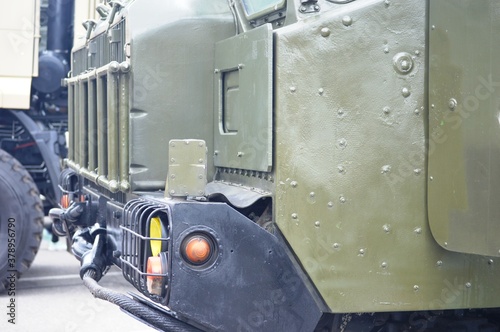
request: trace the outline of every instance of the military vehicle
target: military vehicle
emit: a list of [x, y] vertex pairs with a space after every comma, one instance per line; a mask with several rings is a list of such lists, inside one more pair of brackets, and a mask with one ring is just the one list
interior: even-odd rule
[[7, 275], [14, 271], [16, 275], [25, 271], [33, 261], [40, 244], [44, 222], [44, 216], [52, 207], [57, 206], [60, 199], [60, 191], [57, 187], [62, 158], [66, 156], [66, 145], [64, 137], [67, 127], [67, 94], [61, 86], [61, 80], [66, 77], [70, 67], [70, 52], [73, 40], [73, 1], [54, 0], [44, 1], [21, 0], [6, 4], [0, 14], [0, 38], [2, 45], [2, 60], [0, 67], [0, 238], [2, 244], [0, 266], [0, 290], [4, 287]]
[[42, 236], [43, 227], [51, 229], [46, 216], [51, 208], [59, 205], [61, 193], [58, 187], [58, 177], [61, 171], [61, 160], [68, 155], [65, 135], [67, 128], [67, 91], [61, 84], [62, 79], [66, 77], [70, 69], [70, 57], [73, 40], [85, 35], [85, 30], [79, 23], [74, 27], [73, 20], [80, 21], [97, 16], [95, 9], [98, 4], [97, 0], [78, 1], [75, 5], [74, 0], [49, 0], [35, 1], [21, 0], [7, 3], [4, 10], [0, 12], [0, 37], [3, 44], [2, 61], [0, 65], [0, 236], [0, 242], [5, 244], [0, 251], [0, 289], [4, 288], [8, 271], [15, 271], [17, 276], [29, 268], [38, 250]]
[[[180, 1], [111, 1], [99, 9], [101, 19], [87, 22], [87, 38], [72, 49], [71, 77], [67, 78], [69, 119], [69, 154], [60, 178], [64, 207], [50, 211], [59, 231], [72, 238], [72, 251], [81, 262], [81, 278], [95, 296], [109, 301], [161, 331], [497, 331], [500, 302], [500, 204], [500, 179], [494, 171], [500, 169], [500, 68], [496, 57], [500, 52], [500, 1], [330, 0], [202, 0]], [[124, 295], [97, 284], [113, 264], [140, 293]]]

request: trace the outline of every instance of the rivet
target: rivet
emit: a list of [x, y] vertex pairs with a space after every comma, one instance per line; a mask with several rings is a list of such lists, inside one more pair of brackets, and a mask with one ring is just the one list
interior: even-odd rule
[[411, 94], [410, 90], [406, 87], [404, 87], [401, 91], [402, 94], [405, 98], [410, 96]]
[[444, 242], [444, 246], [447, 247], [448, 245], [448, 243], [446, 242]]
[[296, 88], [292, 86], [289, 88], [292, 93], [294, 93], [296, 90]]
[[421, 173], [421, 169], [418, 169], [418, 168], [414, 170], [414, 174], [416, 175], [420, 175]]
[[240, 69], [240, 70], [244, 68], [244, 64], [240, 64], [242, 63], [238, 64], [238, 69]]
[[292, 213], [291, 215], [292, 219], [297, 219], [298, 218], [298, 214], [296, 213]]
[[432, 25], [431, 28], [433, 31], [435, 29], [435, 25]]
[[420, 114], [420, 110], [419, 109], [415, 109], [414, 112], [415, 115], [419, 115]]
[[214, 69], [214, 73], [217, 74], [221, 71], [218, 69]]
[[297, 181], [291, 181], [290, 184], [293, 188], [296, 188], [298, 184]]
[[311, 198], [315, 196], [315, 193], [313, 192], [312, 191], [309, 195]]
[[331, 201], [326, 204], [329, 206], [327, 207], [332, 208], [334, 204], [333, 205], [333, 201], [332, 203]]
[[457, 102], [456, 99], [452, 98], [450, 98], [450, 100], [448, 102], [448, 106], [452, 111], [455, 110], [456, 106], [457, 106]]
[[204, 162], [204, 160], [200, 158], [198, 161], [200, 164]]
[[319, 5], [314, 5], [314, 9], [315, 11], [319, 11], [320, 8]]
[[342, 24], [343, 22], [344, 26], [350, 26], [352, 23], [353, 22], [351, 17], [349, 16], [344, 16], [342, 19]]
[[171, 174], [171, 178], [174, 179], [175, 179], [176, 175], [175, 177], [175, 174]]
[[390, 1], [389, 0], [385, 0], [384, 3], [387, 8], [390, 4]]
[[342, 196], [341, 195], [339, 199], [340, 203], [345, 203], [346, 202], [346, 198]]
[[199, 144], [199, 147], [203, 147], [204, 145], [204, 143], [203, 142], [199, 142], [198, 146]]
[[203, 179], [204, 178], [202, 174], [201, 173], [198, 177], [199, 179]]
[[386, 54], [389, 53], [389, 48], [387, 45], [386, 48], [385, 46], [383, 50], [385, 54], [386, 52]]
[[406, 74], [410, 73], [414, 66], [413, 61], [412, 55], [406, 52], [398, 52], [393, 58], [393, 66], [396, 72], [400, 74]]
[[491, 265], [495, 262], [491, 259], [489, 259], [488, 262], [489, 265]]
[[418, 285], [414, 285], [413, 287], [414, 291], [419, 291], [419, 286]]
[[339, 116], [342, 116], [344, 114], [344, 110], [343, 109], [339, 109], [337, 112]]
[[387, 262], [382, 262], [381, 265], [381, 267], [385, 269], [385, 267], [386, 269], [388, 265]]
[[415, 52], [414, 52], [416, 56], [419, 56], [420, 55], [420, 51], [419, 50], [415, 50]]
[[464, 285], [468, 288], [472, 288], [470, 287], [472, 286], [470, 282], [468, 282]]
[[391, 228], [389, 224], [385, 224], [384, 226], [383, 224], [383, 228], [384, 232], [389, 233], [391, 229]]
[[319, 95], [323, 95], [324, 91], [324, 89], [323, 88], [319, 88], [318, 91]]
[[339, 165], [338, 168], [339, 173], [344, 174], [345, 172], [345, 168], [341, 165]]
[[315, 223], [315, 227], [319, 228], [320, 226], [320, 221], [316, 221]]
[[171, 195], [175, 194], [175, 190], [171, 190], [170, 193]]
[[383, 167], [382, 165], [381, 172], [383, 174], [385, 174], [390, 172], [391, 170], [391, 166], [389, 165], [384, 165]]
[[387, 106], [383, 108], [383, 112], [386, 114], [389, 114], [391, 110], [390, 107]]
[[173, 142], [171, 142], [170, 145], [171, 147], [175, 147], [175, 143]]
[[191, 143], [187, 140], [183, 141], [185, 142], [185, 145], [189, 145]]
[[434, 109], [435, 107], [435, 105], [433, 104], [431, 104], [431, 108]]
[[245, 154], [244, 153], [240, 151], [241, 152], [237, 152], [237, 157], [241, 157]]
[[345, 139], [343, 138], [341, 139], [339, 139], [338, 143], [341, 148], [345, 148], [347, 145], [347, 143]]
[[328, 37], [329, 36], [331, 32], [329, 28], [325, 27], [323, 27], [320, 31], [321, 36], [326, 37]]
[[175, 163], [175, 159], [173, 158], [171, 158], [170, 161], [171, 163]]
[[333, 246], [334, 249], [338, 249], [340, 246], [340, 244], [338, 243], [334, 243]]
[[364, 255], [365, 254], [365, 250], [363, 249], [359, 249], [359, 255]]
[[440, 260], [438, 260], [436, 264], [438, 267], [442, 266], [443, 264], [444, 263]]
[[414, 234], [421, 234], [422, 232], [422, 228], [418, 227], [419, 228], [415, 228], [414, 232], [416, 233]]
[[430, 181], [433, 181], [434, 177], [433, 179], [433, 176], [431, 176], [429, 177]]

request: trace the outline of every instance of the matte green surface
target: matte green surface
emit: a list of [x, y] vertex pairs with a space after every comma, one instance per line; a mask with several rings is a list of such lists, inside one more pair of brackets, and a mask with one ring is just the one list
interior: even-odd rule
[[214, 143], [215, 149], [214, 161], [215, 166], [263, 171], [270, 171], [272, 164], [272, 97], [273, 93], [272, 82], [272, 29], [269, 23], [258, 28], [217, 43], [215, 51], [215, 90], [215, 139]]
[[498, 295], [500, 287], [495, 279], [498, 261], [486, 257], [454, 253], [441, 248], [431, 234], [427, 217], [427, 85], [426, 1], [357, 1], [296, 24], [275, 31], [275, 131], [276, 189], [274, 210], [276, 221], [308, 274], [333, 312], [360, 312], [439, 309], [500, 306]]
[[[130, 41], [131, 84], [132, 92], [130, 103], [130, 180], [133, 190], [152, 190], [165, 188], [168, 166], [168, 144], [171, 139], [197, 139], [213, 143], [213, 98], [214, 94], [213, 77], [214, 55], [215, 43], [233, 35], [235, 31], [234, 21], [229, 11], [225, 0], [212, 1], [198, 0], [174, 7], [168, 2], [161, 0], [137, 0], [132, 3], [127, 17], [128, 37]], [[207, 170], [209, 179], [215, 170], [211, 162]], [[208, 154], [213, 155], [213, 144], [208, 144]]]
[[205, 141], [201, 140], [171, 140], [169, 143], [169, 164], [167, 182], [165, 190], [165, 194], [171, 197], [203, 196], [205, 191], [205, 187], [207, 183], [207, 149]]
[[498, 15], [500, 11], [500, 2], [496, 1], [431, 1], [430, 29], [429, 120], [430, 137], [429, 164], [429, 219], [433, 235], [440, 244], [448, 250], [494, 256], [500, 256], [500, 141], [500, 67], [498, 61], [500, 50], [500, 21]]

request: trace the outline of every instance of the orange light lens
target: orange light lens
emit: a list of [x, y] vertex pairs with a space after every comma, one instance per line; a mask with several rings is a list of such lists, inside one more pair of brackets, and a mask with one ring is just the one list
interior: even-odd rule
[[[151, 276], [147, 275], [147, 286], [149, 293], [158, 295], [162, 295], [162, 276]], [[162, 274], [162, 266], [160, 257], [156, 256], [157, 257], [148, 257], [147, 266], [147, 274]]]
[[188, 240], [186, 244], [184, 249], [186, 258], [189, 262], [193, 264], [198, 265], [205, 263], [210, 257], [211, 253], [211, 249], [210, 244], [206, 238], [201, 236], [195, 236]]
[[65, 194], [63, 195], [62, 195], [60, 203], [62, 208], [67, 209], [69, 207], [70, 203], [69, 195]]

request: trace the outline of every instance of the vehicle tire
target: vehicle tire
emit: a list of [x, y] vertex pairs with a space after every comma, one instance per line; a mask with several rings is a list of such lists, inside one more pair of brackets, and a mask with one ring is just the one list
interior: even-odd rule
[[[30, 267], [39, 248], [42, 237], [43, 225], [43, 207], [38, 190], [31, 176], [18, 161], [5, 151], [0, 149], [0, 291], [7, 288], [7, 280], [14, 272], [17, 278]], [[13, 256], [12, 250], [16, 250]]]

